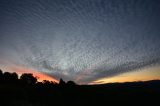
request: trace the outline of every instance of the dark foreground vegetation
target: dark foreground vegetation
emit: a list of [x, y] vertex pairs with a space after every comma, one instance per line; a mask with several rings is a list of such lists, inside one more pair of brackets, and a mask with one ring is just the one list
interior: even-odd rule
[[89, 106], [93, 105], [102, 106], [111, 106], [116, 104], [119, 105], [135, 105], [135, 106], [139, 105], [143, 105], [160, 106], [160, 81], [158, 80], [149, 81], [143, 82], [121, 83], [116, 83], [97, 85], [78, 85], [73, 82], [74, 81], [69, 81], [66, 83], [61, 79], [59, 83], [59, 84], [52, 82], [49, 81], [37, 82], [37, 79], [30, 74], [22, 74], [19, 79], [18, 77], [19, 76], [15, 73], [4, 72], [0, 71], [0, 106], [73, 106], [80, 106], [89, 105]]

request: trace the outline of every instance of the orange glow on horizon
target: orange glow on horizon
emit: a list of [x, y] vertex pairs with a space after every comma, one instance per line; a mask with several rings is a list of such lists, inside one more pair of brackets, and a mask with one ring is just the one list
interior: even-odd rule
[[[111, 77], [109, 77], [97, 79], [96, 80], [89, 83], [86, 84], [98, 84], [108, 83], [123, 82], [130, 82], [139, 81], [156, 80], [160, 80], [160, 64], [159, 66], [157, 65], [158, 66], [146, 67], [147, 68], [138, 69], [134, 71], [126, 73], [125, 73]], [[38, 81], [48, 80], [51, 81], [59, 82], [58, 80], [53, 77], [50, 76], [46, 74], [33, 69], [29, 68], [26, 67], [21, 65], [7, 64], [6, 65], [0, 64], [0, 68], [1, 67], [3, 71], [14, 72], [15, 72], [20, 75], [24, 73], [32, 73], [33, 75], [33, 76], [37, 77]], [[77, 78], [78, 80], [81, 79], [79, 75]], [[79, 84], [85, 84], [87, 83], [80, 82], [82, 83]], [[89, 72], [87, 71], [86, 71], [87, 73]]]
[[160, 80], [160, 66], [154, 66], [156, 67], [143, 68], [145, 69], [138, 70], [131, 72], [121, 74], [116, 76], [105, 78], [99, 79], [94, 81], [88, 84], [99, 84], [108, 83], [112, 83], [119, 82], [117, 83], [130, 82], [141, 81], [156, 80]]
[[38, 81], [41, 82], [44, 80], [53, 81], [57, 82], [59, 81], [54, 78], [44, 73], [40, 72], [39, 72], [35, 70], [20, 66], [10, 65], [12, 66], [7, 67], [7, 70], [9, 70], [9, 72], [15, 72], [19, 75], [23, 74], [24, 73], [32, 73], [33, 75], [33, 76], [37, 77]]

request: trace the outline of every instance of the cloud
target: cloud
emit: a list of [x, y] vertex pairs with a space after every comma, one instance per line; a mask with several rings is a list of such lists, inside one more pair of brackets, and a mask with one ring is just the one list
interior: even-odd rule
[[[159, 29], [160, 23], [159, 6], [160, 2], [147, 0], [137, 1], [119, 0], [115, 1], [111, 0], [87, 0], [83, 1], [79, 0], [73, 1], [75, 0], [56, 0], [38, 1], [40, 0], [28, 1], [24, 0], [16, 1], [1, 0], [0, 3], [0, 34], [0, 60], [4, 60], [13, 64], [18, 64], [38, 70], [51, 76], [56, 76], [57, 79], [62, 78], [69, 80], [74, 80], [78, 82], [87, 82], [103, 77], [108, 77], [122, 73], [153, 64], [159, 63], [160, 53], [160, 41], [159, 43], [160, 35]], [[6, 63], [0, 63], [1, 65]]]
[[[118, 75], [123, 73], [133, 71], [134, 69], [134, 71], [138, 69], [141, 69], [145, 67], [149, 67], [157, 65], [160, 65], [160, 58], [156, 58], [156, 59], [145, 60], [145, 58], [143, 61], [135, 62], [127, 62], [123, 64], [119, 64], [118, 66], [113, 66], [115, 67], [108, 68], [105, 66], [100, 66], [100, 67], [96, 69], [91, 72], [93, 74], [89, 74], [88, 73], [87, 78], [83, 78], [83, 74], [82, 77], [80, 80], [80, 82], [85, 82], [87, 83], [93, 81], [97, 79], [110, 77]], [[84, 77], [86, 77], [85, 75]], [[105, 68], [102, 68], [103, 67]]]

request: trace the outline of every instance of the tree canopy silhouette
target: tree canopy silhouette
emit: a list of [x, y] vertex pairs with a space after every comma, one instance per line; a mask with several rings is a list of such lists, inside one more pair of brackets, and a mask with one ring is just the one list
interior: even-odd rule
[[23, 83], [30, 84], [35, 84], [37, 82], [37, 78], [32, 75], [34, 74], [28, 73], [24, 73], [26, 74], [22, 74], [20, 77], [20, 79]]

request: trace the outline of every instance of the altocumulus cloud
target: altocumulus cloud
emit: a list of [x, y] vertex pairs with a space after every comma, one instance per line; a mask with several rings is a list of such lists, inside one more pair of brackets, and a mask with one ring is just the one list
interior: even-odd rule
[[[66, 80], [74, 80], [80, 83], [90, 82], [98, 78], [108, 77], [116, 75], [139, 68], [152, 65], [159, 64], [160, 62], [160, 30], [159, 32], [160, 24], [160, 13], [159, 15], [160, 7], [160, 2], [156, 0], [84, 0], [36, 0], [32, 1], [26, 0], [0, 0], [0, 61], [4, 60], [10, 62], [10, 64], [21, 65], [35, 69], [54, 77], [58, 78], [62, 77]], [[3, 65], [7, 65], [2, 62]]]

